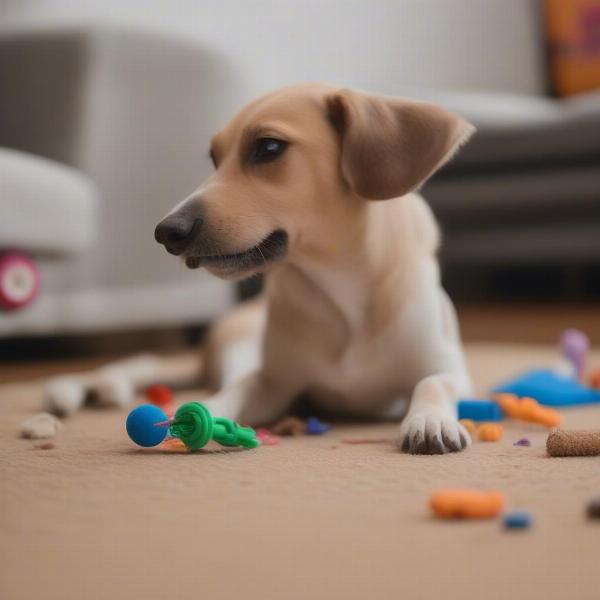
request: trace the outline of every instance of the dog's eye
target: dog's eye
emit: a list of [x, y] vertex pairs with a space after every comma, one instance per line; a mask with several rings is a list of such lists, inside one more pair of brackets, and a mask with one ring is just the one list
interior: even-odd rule
[[272, 161], [281, 156], [289, 144], [287, 142], [273, 138], [268, 138], [267, 137], [257, 139], [252, 146], [250, 154], [250, 161], [253, 163], [264, 163]]

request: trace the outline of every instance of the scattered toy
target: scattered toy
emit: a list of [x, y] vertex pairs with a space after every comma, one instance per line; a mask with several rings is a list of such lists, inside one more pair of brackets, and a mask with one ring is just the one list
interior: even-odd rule
[[504, 495], [497, 491], [483, 492], [475, 490], [465, 489], [449, 489], [439, 491], [433, 494], [430, 500], [430, 506], [433, 511], [438, 517], [448, 519], [467, 518], [494, 518], [501, 512], [504, 507], [505, 502]]
[[529, 529], [533, 523], [533, 519], [530, 513], [522, 511], [518, 512], [506, 513], [503, 518], [503, 524], [506, 529], [514, 530], [518, 530]]
[[535, 398], [539, 404], [557, 407], [575, 405], [600, 403], [600, 391], [588, 387], [570, 378], [562, 376], [551, 370], [539, 369], [524, 373], [517, 377], [498, 386], [492, 391], [496, 394], [503, 393], [509, 393], [519, 397]]
[[271, 432], [276, 435], [283, 436], [299, 436], [305, 434], [307, 426], [305, 422], [297, 417], [290, 416], [282, 419], [273, 426], [271, 428]]
[[590, 344], [588, 336], [584, 333], [576, 329], [567, 329], [562, 334], [560, 338], [560, 345], [563, 356], [570, 362], [573, 367], [576, 379], [581, 380], [584, 371]]
[[252, 428], [240, 426], [233, 421], [222, 417], [213, 417], [208, 409], [202, 404], [198, 402], [192, 402], [181, 405], [171, 420], [159, 407], [147, 404], [138, 407], [131, 412], [127, 418], [126, 427], [129, 437], [137, 444], [145, 447], [156, 446], [164, 440], [168, 432], [172, 436], [178, 438], [191, 450], [196, 450], [205, 446], [211, 439], [225, 446], [242, 446], [248, 448], [254, 448], [260, 445], [260, 441], [256, 439], [256, 433]]
[[586, 513], [589, 519], [600, 519], [600, 497], [596, 497], [589, 502], [587, 506]]
[[531, 446], [531, 443], [529, 439], [525, 438], [521, 438], [513, 443], [513, 446], [518, 446], [527, 447]]
[[163, 407], [172, 404], [173, 400], [173, 395], [169, 387], [160, 384], [156, 384], [151, 386], [147, 388], [145, 392], [147, 400], [152, 404]]
[[331, 426], [322, 422], [316, 417], [311, 417], [307, 420], [306, 427], [306, 433], [310, 435], [321, 435], [327, 432], [331, 429]]
[[497, 402], [502, 409], [505, 415], [512, 418], [518, 418], [520, 414], [519, 399], [513, 394], [505, 393], [495, 394], [494, 398], [495, 402]]
[[22, 422], [19, 427], [20, 436], [24, 438], [33, 439], [38, 439], [54, 437], [58, 432], [61, 426], [61, 422], [53, 415], [49, 413], [39, 413], [32, 416]]
[[565, 430], [557, 429], [549, 434], [546, 443], [547, 451], [550, 456], [556, 457], [579, 456], [595, 456], [600, 455], [600, 431], [582, 430]]
[[45, 443], [38, 444], [34, 446], [35, 449], [48, 450], [54, 449], [56, 445], [52, 442], [43, 442]]
[[145, 404], [136, 408], [129, 413], [126, 423], [126, 429], [130, 439], [140, 446], [145, 447], [153, 447], [163, 442], [168, 432], [168, 428], [157, 426], [157, 424], [168, 422], [169, 418], [162, 409], [154, 405]]
[[280, 438], [277, 436], [272, 434], [272, 432], [265, 428], [261, 428], [256, 430], [256, 437], [262, 444], [272, 446], [280, 444]]
[[550, 408], [541, 406], [534, 398], [523, 398], [519, 401], [521, 410], [520, 414], [520, 418], [525, 421], [536, 423], [544, 426], [548, 428], [558, 427], [562, 421], [562, 416], [557, 410]]
[[494, 397], [495, 401], [499, 404], [506, 415], [513, 418], [536, 423], [549, 427], [557, 427], [562, 421], [562, 415], [554, 409], [541, 406], [535, 399], [526, 397], [518, 399], [514, 394], [505, 393], [501, 393]]
[[189, 452], [189, 449], [180, 439], [172, 437], [167, 437], [161, 445], [161, 449], [170, 452], [176, 453]]
[[475, 435], [477, 430], [477, 426], [475, 423], [472, 419], [460, 419], [459, 421], [465, 428], [469, 433], [469, 434], [473, 436]]
[[483, 423], [478, 427], [477, 432], [478, 439], [482, 441], [499, 441], [502, 437], [503, 433], [503, 429], [502, 425], [495, 423]]
[[173, 395], [171, 389], [167, 386], [160, 384], [156, 384], [146, 388], [146, 397], [149, 403], [153, 404], [162, 408], [169, 418], [175, 414], [175, 407]]
[[597, 368], [590, 373], [589, 380], [589, 385], [596, 390], [600, 390], [600, 368]]
[[458, 401], [458, 416], [459, 420], [467, 419], [478, 422], [484, 421], [488, 422], [493, 421], [498, 421], [502, 420], [504, 416], [501, 407], [495, 402], [488, 400], [464, 399]]

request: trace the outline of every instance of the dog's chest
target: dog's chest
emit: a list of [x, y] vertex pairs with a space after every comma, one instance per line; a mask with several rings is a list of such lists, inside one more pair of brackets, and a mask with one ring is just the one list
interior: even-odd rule
[[351, 331], [355, 332], [363, 323], [369, 299], [369, 292], [367, 284], [350, 269], [331, 269], [321, 270], [315, 269], [312, 273], [315, 282], [325, 293], [347, 324]]
[[415, 362], [415, 353], [405, 334], [401, 318], [395, 319], [375, 335], [370, 327], [368, 290], [339, 286], [337, 290], [340, 300], [339, 309], [344, 312], [348, 330], [348, 334], [340, 353], [335, 356], [321, 356], [317, 354], [313, 363], [311, 380], [315, 383], [310, 391], [311, 396], [331, 410], [361, 414], [373, 414], [386, 408], [390, 403], [401, 397], [408, 398], [413, 387], [418, 366]]
[[412, 363], [412, 354], [409, 348], [404, 349], [397, 344], [397, 339], [392, 332], [386, 332], [378, 338], [369, 340], [362, 338], [351, 338], [350, 343], [338, 360], [330, 360], [314, 361], [312, 377], [313, 384], [309, 392], [311, 396], [329, 409], [357, 413], [373, 414], [378, 409], [383, 410], [392, 402], [402, 397], [408, 397], [413, 386], [415, 367]]

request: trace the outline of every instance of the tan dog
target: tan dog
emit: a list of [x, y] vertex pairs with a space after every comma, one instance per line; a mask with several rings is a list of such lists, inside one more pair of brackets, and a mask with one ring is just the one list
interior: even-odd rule
[[217, 325], [211, 346], [211, 379], [221, 390], [213, 397], [215, 412], [253, 425], [269, 423], [284, 414], [298, 394], [306, 393], [327, 409], [353, 415], [399, 417], [408, 411], [398, 434], [399, 447], [412, 453], [437, 453], [460, 450], [469, 444], [469, 435], [456, 420], [455, 400], [471, 390], [451, 303], [440, 286], [437, 259], [438, 231], [430, 210], [415, 190], [451, 156], [473, 131], [471, 124], [435, 105], [319, 85], [300, 85], [273, 92], [247, 105], [212, 142], [211, 155], [217, 171], [193, 194], [178, 206], [156, 227], [156, 238], [173, 254], [181, 255], [190, 268], [204, 267], [219, 277], [236, 279], [260, 272], [267, 272], [265, 304], [248, 307]]
[[[284, 414], [297, 396], [305, 392], [325, 409], [351, 415], [399, 419], [406, 414], [397, 436], [400, 449], [414, 453], [440, 453], [464, 449], [470, 442], [469, 435], [456, 420], [455, 399], [471, 392], [453, 308], [440, 285], [437, 259], [438, 231], [430, 210], [415, 190], [451, 156], [473, 131], [471, 124], [435, 105], [319, 85], [300, 85], [271, 93], [246, 106], [212, 142], [211, 155], [217, 171], [194, 193], [180, 204], [156, 227], [156, 239], [191, 268], [204, 267], [221, 278], [237, 279], [261, 272], [267, 273], [265, 299], [241, 307], [214, 327], [207, 354], [209, 380], [217, 391], [212, 411], [251, 425], [268, 424]], [[125, 364], [104, 386], [104, 394], [114, 403], [126, 400], [121, 392], [129, 367]], [[147, 382], [160, 371], [148, 358], [137, 362], [136, 380]], [[69, 388], [62, 379], [56, 386], [64, 397]]]

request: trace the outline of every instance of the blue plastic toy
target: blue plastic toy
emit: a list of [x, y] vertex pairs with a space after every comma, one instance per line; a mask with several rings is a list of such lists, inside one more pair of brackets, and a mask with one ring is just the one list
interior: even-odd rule
[[600, 403], [600, 391], [593, 389], [581, 384], [573, 378], [566, 377], [551, 370], [538, 369], [527, 372], [514, 379], [497, 386], [492, 393], [510, 393], [520, 397], [529, 397], [533, 398], [543, 405], [556, 406], [568, 406], [585, 404]]
[[327, 432], [331, 429], [331, 426], [322, 422], [316, 417], [311, 417], [307, 419], [306, 429], [306, 433], [310, 435], [321, 435]]
[[458, 401], [458, 418], [481, 422], [499, 421], [504, 418], [503, 412], [499, 405], [495, 402], [487, 400], [464, 399]]
[[255, 448], [260, 446], [260, 441], [256, 437], [256, 432], [251, 427], [243, 427], [231, 420], [223, 417], [213, 417], [207, 407], [198, 402], [188, 402], [178, 408], [173, 418], [169, 418], [160, 408], [154, 405], [142, 405], [133, 410], [128, 416], [126, 423], [126, 429], [131, 439], [137, 444], [144, 447], [156, 446], [162, 442], [168, 434], [179, 439], [192, 451], [202, 449], [211, 439], [225, 446], [241, 446], [247, 448]]
[[503, 524], [506, 529], [527, 529], [531, 527], [533, 520], [531, 514], [527, 512], [512, 512], [504, 515], [503, 520]]
[[136, 444], [145, 447], [149, 447], [156, 446], [164, 440], [168, 432], [168, 428], [155, 426], [156, 423], [168, 421], [169, 419], [165, 412], [155, 405], [144, 404], [131, 411], [128, 416], [126, 422], [126, 429], [129, 436]]

